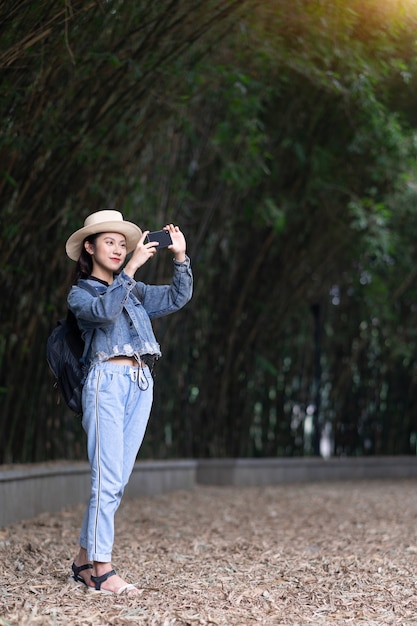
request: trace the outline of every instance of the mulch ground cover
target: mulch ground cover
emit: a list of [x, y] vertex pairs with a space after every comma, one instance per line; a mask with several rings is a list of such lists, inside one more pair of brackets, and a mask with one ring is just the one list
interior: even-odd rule
[[107, 626], [111, 625], [218, 626], [341, 624], [392, 625], [417, 624], [417, 480], [311, 483], [258, 488], [200, 487], [191, 492], [178, 492], [124, 501], [117, 515], [113, 565], [128, 582], [134, 582], [141, 591], [137, 596], [96, 596], [85, 591], [83, 586], [69, 581], [70, 566], [77, 549], [78, 532], [83, 512], [82, 505], [55, 514], [47, 514], [0, 529], [0, 626]]

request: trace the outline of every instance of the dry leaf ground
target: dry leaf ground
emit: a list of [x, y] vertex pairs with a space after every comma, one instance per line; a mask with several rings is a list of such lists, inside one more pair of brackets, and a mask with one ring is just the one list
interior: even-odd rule
[[135, 597], [97, 596], [84, 592], [82, 586], [68, 581], [83, 507], [72, 508], [53, 515], [44, 514], [32, 520], [8, 526], [0, 531], [0, 624], [14, 626], [101, 626], [130, 624], [172, 626], [198, 625], [239, 626], [253, 625], [364, 624], [368, 625], [417, 624], [417, 482], [413, 480], [313, 483], [258, 488], [200, 487], [192, 492], [179, 492], [125, 501], [118, 512], [114, 564], [122, 576], [138, 585], [142, 593]]

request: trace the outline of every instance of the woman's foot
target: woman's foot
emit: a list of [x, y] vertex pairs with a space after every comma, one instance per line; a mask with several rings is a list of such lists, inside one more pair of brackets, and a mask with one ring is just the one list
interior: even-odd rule
[[87, 587], [90, 585], [90, 581], [93, 567], [93, 564], [89, 561], [88, 557], [87, 552], [84, 548], [80, 548], [79, 552], [74, 561], [72, 565], [72, 578], [77, 582], [84, 583]]
[[91, 563], [84, 564], [79, 566], [74, 562], [72, 565], [72, 579], [76, 582], [81, 583], [88, 587], [91, 579], [91, 571], [93, 567]]
[[[134, 585], [126, 583], [120, 576], [118, 576], [114, 569], [112, 569], [98, 576], [92, 575], [90, 580], [89, 591], [105, 594], [120, 594], [125, 593], [129, 595], [135, 595], [139, 593], [139, 591]], [[103, 568], [97, 568], [101, 570]]]

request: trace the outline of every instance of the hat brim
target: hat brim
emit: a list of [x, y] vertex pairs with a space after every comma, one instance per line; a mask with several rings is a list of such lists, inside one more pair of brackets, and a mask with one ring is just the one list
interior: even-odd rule
[[142, 235], [141, 229], [131, 222], [124, 221], [113, 221], [103, 222], [82, 228], [73, 233], [66, 242], [66, 252], [69, 258], [74, 261], [78, 261], [81, 254], [83, 241], [90, 235], [108, 232], [120, 233], [126, 237], [127, 253], [133, 251]]

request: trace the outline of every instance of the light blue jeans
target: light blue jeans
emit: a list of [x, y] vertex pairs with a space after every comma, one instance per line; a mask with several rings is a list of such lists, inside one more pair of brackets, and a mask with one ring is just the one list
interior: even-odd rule
[[87, 444], [88, 456], [91, 468], [91, 490], [90, 499], [83, 520], [80, 536], [80, 546], [86, 549], [90, 560], [110, 563], [114, 538], [114, 518], [130, 476], [145, 433], [151, 409], [153, 397], [153, 380], [149, 369], [104, 362], [94, 366], [88, 375], [83, 390], [83, 427], [87, 435]]

